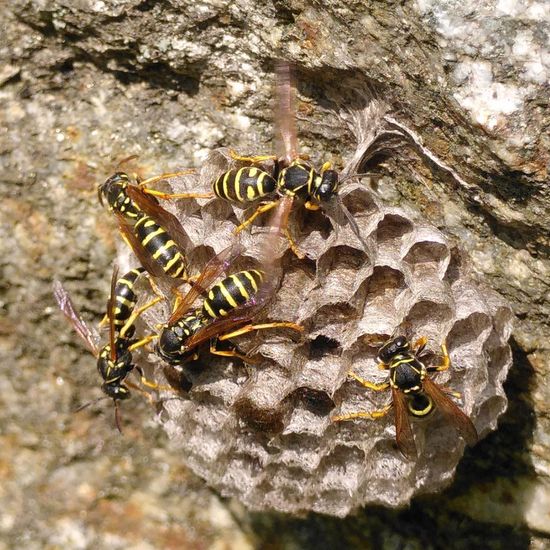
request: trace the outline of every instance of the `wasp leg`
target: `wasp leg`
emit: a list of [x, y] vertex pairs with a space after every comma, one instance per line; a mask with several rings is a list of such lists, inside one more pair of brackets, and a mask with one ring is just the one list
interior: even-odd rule
[[443, 357], [443, 362], [441, 365], [433, 366], [428, 367], [427, 370], [430, 372], [438, 371], [439, 372], [447, 370], [450, 366], [450, 357], [447, 349], [445, 341], [441, 346]]
[[140, 307], [135, 310], [130, 316], [120, 331], [120, 337], [124, 337], [126, 333], [134, 323], [139, 316], [145, 311], [160, 302], [163, 298], [157, 296], [157, 297]]
[[270, 160], [276, 161], [278, 157], [271, 155], [248, 156], [243, 156], [239, 154], [234, 150], [230, 149], [229, 151], [229, 155], [233, 160], [237, 161], [250, 163], [254, 164], [264, 162]]
[[348, 376], [352, 377], [362, 385], [367, 388], [375, 391], [379, 391], [386, 390], [390, 385], [388, 382], [377, 384], [370, 382], [354, 373], [353, 371], [348, 372]]
[[176, 199], [206, 198], [211, 198], [215, 197], [215, 194], [211, 192], [201, 193], [167, 193], [156, 190], [147, 189], [143, 189], [144, 192], [148, 194], [156, 197], [163, 200]]
[[257, 217], [263, 213], [268, 211], [275, 207], [278, 203], [278, 201], [272, 201], [265, 204], [260, 205], [253, 214], [242, 223], [234, 230], [234, 234], [237, 234], [244, 229], [250, 225]]
[[300, 251], [297, 245], [292, 237], [288, 228], [285, 228], [284, 231], [286, 237], [289, 243], [289, 246], [294, 254], [300, 259], [304, 259], [305, 255], [304, 253]]
[[310, 201], [307, 201], [304, 205], [306, 209], [310, 210], [311, 211], [316, 211], [320, 209], [320, 206], [317, 204]]
[[152, 395], [148, 392], [136, 384], [133, 383], [129, 381], [125, 381], [125, 384], [132, 389], [137, 391], [144, 395], [147, 399], [151, 405], [154, 405], [154, 400]]
[[329, 160], [322, 165], [321, 172], [321, 174], [326, 171], [331, 169], [332, 168], [332, 164]]
[[[142, 385], [158, 391], [175, 391], [170, 386], [162, 385], [148, 379], [145, 376], [142, 369], [139, 367], [135, 367], [140, 376], [140, 381]], [[150, 394], [142, 390], [148, 395]]]
[[390, 367], [386, 364], [381, 362], [381, 363], [378, 364], [377, 367], [379, 370], [386, 370]]
[[212, 339], [210, 343], [210, 353], [214, 355], [226, 357], [234, 357], [241, 360], [246, 363], [252, 364], [256, 364], [258, 361], [254, 359], [245, 355], [241, 354], [234, 349], [224, 350], [218, 349], [216, 346], [218, 339]]
[[[159, 181], [172, 178], [183, 175], [187, 175], [192, 173], [196, 173], [194, 169], [189, 169], [170, 173], [165, 173], [143, 180], [139, 180], [139, 178], [136, 178], [137, 182], [140, 187], [146, 187], [146, 186]], [[143, 190], [147, 192], [146, 188]]]
[[144, 346], [150, 342], [158, 337], [158, 335], [154, 334], [149, 336], [145, 337], [128, 347], [128, 351], [132, 352], [134, 350]]
[[252, 331], [258, 330], [262, 330], [272, 328], [290, 328], [297, 331], [303, 332], [305, 328], [300, 325], [290, 322], [272, 322], [274, 323], [257, 324], [259, 325], [250, 324], [243, 327], [230, 333], [224, 334], [217, 339], [220, 341], [224, 341], [231, 338], [245, 334]]
[[424, 336], [415, 341], [413, 345], [414, 353], [416, 356], [420, 355], [424, 350], [426, 346], [428, 341], [427, 337]]
[[351, 413], [343, 415], [338, 415], [331, 418], [332, 422], [336, 422], [352, 420], [358, 418], [378, 419], [384, 417], [388, 413], [392, 406], [392, 403], [382, 409], [376, 410], [369, 412], [361, 412]]

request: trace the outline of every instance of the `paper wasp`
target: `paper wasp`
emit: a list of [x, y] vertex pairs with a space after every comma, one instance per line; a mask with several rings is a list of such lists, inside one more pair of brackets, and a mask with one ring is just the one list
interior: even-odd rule
[[128, 175], [122, 172], [117, 172], [98, 187], [98, 197], [101, 204], [105, 200], [110, 211], [116, 216], [121, 234], [145, 269], [153, 276], [168, 280], [173, 287], [188, 279], [187, 262], [185, 251], [187, 238], [177, 218], [161, 207], [157, 199], [198, 198], [210, 197], [212, 195], [199, 193], [171, 194], [147, 188], [151, 183], [191, 172], [186, 171], [168, 174], [164, 174], [132, 184]]
[[[237, 227], [236, 234], [248, 226], [260, 215], [272, 209], [282, 201], [284, 209], [290, 211], [295, 200], [300, 200], [308, 210], [317, 210], [321, 207], [334, 211], [335, 207], [344, 213], [352, 229], [364, 248], [367, 248], [358, 226], [352, 215], [343, 204], [338, 194], [340, 184], [338, 172], [331, 167], [331, 163], [326, 162], [319, 173], [298, 154], [294, 114], [294, 102], [295, 88], [292, 78], [290, 64], [279, 61], [276, 68], [277, 78], [277, 92], [279, 108], [278, 121], [285, 152], [283, 157], [267, 156], [242, 157], [231, 150], [231, 158], [251, 165], [230, 170], [220, 175], [213, 184], [213, 191], [219, 197], [228, 201], [247, 206], [258, 201], [264, 201], [256, 208], [255, 212]], [[286, 225], [282, 228], [293, 251], [300, 258], [305, 256], [298, 249]], [[273, 161], [274, 166], [271, 174], [258, 166], [265, 161]]]
[[[275, 322], [259, 324], [252, 324], [253, 318], [257, 316], [275, 292], [279, 279], [275, 273], [276, 269], [272, 261], [265, 262], [261, 269], [249, 269], [229, 275], [219, 282], [213, 285], [223, 272], [228, 272], [236, 259], [242, 252], [241, 244], [233, 244], [212, 259], [207, 265], [188, 292], [176, 307], [168, 321], [161, 329], [156, 348], [158, 355], [171, 365], [180, 365], [188, 361], [198, 359], [198, 349], [205, 343], [210, 342], [210, 354], [238, 358], [249, 363], [253, 362], [250, 358], [241, 354], [235, 349], [220, 349], [217, 344], [252, 331], [274, 328], [288, 328], [302, 332], [304, 327], [290, 322]], [[271, 228], [270, 235], [265, 238], [265, 249], [273, 256], [273, 236], [277, 234], [282, 221], [275, 215], [275, 222]], [[193, 303], [208, 289], [200, 307], [193, 308]]]
[[379, 368], [389, 370], [389, 381], [381, 384], [376, 384], [362, 378], [352, 371], [348, 374], [366, 388], [376, 391], [391, 389], [393, 402], [381, 409], [369, 412], [357, 412], [333, 417], [332, 421], [343, 421], [364, 418], [376, 419], [385, 416], [393, 406], [395, 417], [396, 441], [401, 452], [406, 458], [413, 459], [417, 457], [417, 451], [409, 417], [424, 418], [437, 408], [451, 424], [453, 424], [468, 445], [474, 445], [478, 439], [477, 431], [471, 420], [451, 399], [448, 395], [460, 396], [439, 385], [429, 377], [427, 373], [446, 371], [451, 365], [445, 342], [441, 345], [443, 360], [442, 365], [434, 366], [427, 366], [421, 361], [427, 342], [426, 338], [419, 338], [411, 351], [411, 344], [405, 336], [397, 336], [384, 344], [378, 352]]
[[159, 302], [161, 298], [156, 298], [135, 310], [136, 301], [133, 287], [136, 280], [143, 270], [134, 269], [117, 280], [117, 268], [112, 275], [110, 296], [107, 306], [107, 318], [109, 326], [109, 342], [102, 347], [98, 347], [100, 338], [97, 332], [88, 326], [77, 311], [67, 291], [59, 280], [54, 281], [54, 296], [59, 307], [67, 319], [89, 350], [97, 360], [97, 368], [103, 380], [101, 388], [108, 398], [112, 398], [115, 406], [115, 422], [118, 430], [121, 431], [118, 406], [118, 402], [130, 398], [129, 387], [138, 390], [150, 398], [149, 394], [138, 386], [125, 379], [135, 369], [139, 373], [142, 384], [155, 389], [159, 388], [157, 384], [146, 379], [141, 368], [132, 363], [132, 352], [150, 342], [155, 336], [150, 336], [137, 340], [132, 338], [135, 329], [134, 324], [137, 318], [146, 310]]

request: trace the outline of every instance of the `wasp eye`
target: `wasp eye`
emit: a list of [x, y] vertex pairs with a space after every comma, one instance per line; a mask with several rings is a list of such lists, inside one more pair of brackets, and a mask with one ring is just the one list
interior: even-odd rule
[[396, 338], [395, 342], [396, 346], [400, 347], [408, 347], [408, 343], [406, 338], [404, 336], [400, 336]]

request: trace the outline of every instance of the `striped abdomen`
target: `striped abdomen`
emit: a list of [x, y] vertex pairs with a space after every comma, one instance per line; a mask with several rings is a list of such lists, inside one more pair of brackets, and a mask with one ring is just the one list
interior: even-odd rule
[[265, 276], [264, 272], [257, 270], [245, 270], [227, 277], [219, 283], [213, 286], [209, 292], [207, 298], [203, 303], [202, 314], [204, 317], [212, 319], [225, 316], [232, 310], [243, 304], [256, 294]]
[[115, 285], [114, 296], [115, 300], [114, 319], [115, 328], [119, 329], [122, 328], [131, 315], [135, 306], [137, 301], [137, 297], [134, 290], [134, 286], [139, 276], [146, 271], [142, 267], [133, 269], [118, 279]]
[[134, 233], [143, 247], [149, 254], [161, 267], [165, 274], [173, 278], [187, 278], [187, 267], [185, 258], [183, 254], [167, 232], [154, 220], [150, 216], [143, 214], [133, 226]]
[[213, 190], [216, 195], [221, 198], [232, 202], [245, 203], [254, 201], [263, 197], [275, 191], [277, 184], [275, 180], [271, 175], [256, 167], [242, 167], [244, 168], [230, 170], [221, 175], [215, 182], [213, 186]]

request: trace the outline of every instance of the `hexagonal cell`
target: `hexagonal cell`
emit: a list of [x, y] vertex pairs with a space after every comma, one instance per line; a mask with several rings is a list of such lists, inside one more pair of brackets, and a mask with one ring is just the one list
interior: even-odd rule
[[400, 248], [403, 236], [413, 231], [413, 225], [411, 221], [402, 215], [392, 213], [390, 214], [386, 214], [383, 219], [379, 223], [377, 228], [376, 237], [379, 246], [397, 246]]

